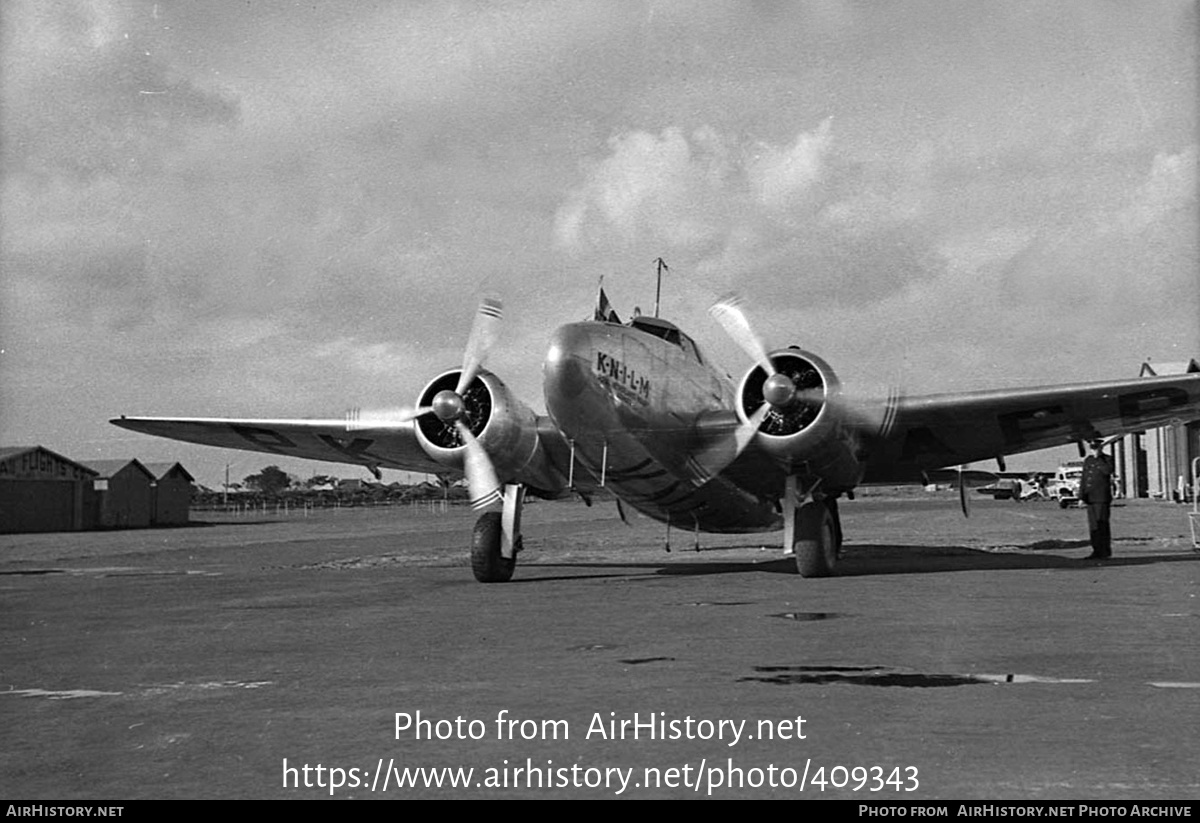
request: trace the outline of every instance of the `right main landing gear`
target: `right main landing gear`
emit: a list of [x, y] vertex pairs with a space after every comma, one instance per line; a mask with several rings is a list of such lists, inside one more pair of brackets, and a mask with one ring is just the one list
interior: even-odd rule
[[814, 500], [800, 506], [796, 511], [795, 540], [793, 544], [793, 551], [798, 572], [802, 577], [824, 577], [832, 574], [840, 552], [841, 542], [835, 500]]
[[800, 504], [799, 483], [795, 477], [788, 477], [783, 502], [785, 523], [784, 542], [785, 553], [793, 553], [798, 573], [804, 577], [824, 577], [832, 574], [841, 550], [842, 540], [842, 530], [835, 496], [825, 496], [810, 492], [803, 496], [808, 499]]

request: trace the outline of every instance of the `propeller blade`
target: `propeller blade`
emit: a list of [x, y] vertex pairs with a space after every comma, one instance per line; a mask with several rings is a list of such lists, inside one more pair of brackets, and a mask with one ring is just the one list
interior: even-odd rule
[[741, 424], [735, 433], [736, 451], [739, 456], [749, 444], [772, 408], [769, 403], [763, 403], [749, 419], [747, 423]]
[[709, 313], [724, 329], [729, 336], [750, 358], [761, 366], [768, 376], [775, 374], [776, 370], [768, 357], [766, 348], [763, 342], [753, 329], [741, 308], [742, 298], [734, 292], [721, 297], [709, 308]]
[[347, 432], [372, 429], [405, 428], [415, 419], [432, 411], [432, 407], [421, 407], [416, 409], [406, 408], [370, 410], [354, 409], [347, 412], [346, 419], [346, 428]]
[[501, 301], [495, 298], [486, 297], [480, 302], [464, 354], [462, 370], [455, 392], [461, 396], [474, 380], [496, 340], [503, 313]]
[[965, 517], [969, 518], [969, 497], [967, 491], [965, 471], [966, 466], [961, 464], [958, 468], [958, 479], [960, 502], [961, 509]]
[[768, 403], [780, 408], [799, 403], [813, 407], [828, 404], [845, 420], [858, 429], [875, 436], [886, 437], [892, 429], [903, 392], [894, 386], [879, 389], [874, 387], [847, 385], [827, 394], [824, 388], [799, 389], [789, 384], [786, 374], [777, 370], [769, 357], [765, 344], [754, 330], [742, 307], [741, 295], [731, 292], [718, 299], [709, 310], [710, 315], [721, 325], [732, 340], [767, 373], [767, 378], [763, 385], [763, 394]]
[[732, 463], [745, 449], [750, 443], [772, 407], [768, 403], [763, 403], [747, 421], [741, 423], [734, 429], [732, 442], [723, 435], [716, 442], [689, 458], [688, 464], [695, 477], [702, 484], [709, 482]]
[[501, 486], [492, 463], [486, 451], [467, 426], [460, 421], [456, 421], [456, 426], [463, 440], [466, 451], [464, 466], [472, 508], [478, 510], [502, 501], [503, 497]]

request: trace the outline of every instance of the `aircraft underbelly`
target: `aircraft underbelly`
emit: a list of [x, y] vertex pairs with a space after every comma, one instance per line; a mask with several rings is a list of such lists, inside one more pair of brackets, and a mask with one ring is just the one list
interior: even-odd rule
[[756, 532], [780, 528], [781, 521], [773, 506], [719, 477], [702, 484], [693, 478], [673, 472], [650, 451], [631, 438], [629, 442], [614, 442], [609, 444], [606, 486], [625, 502], [647, 516], [683, 528], [695, 528], [707, 532], [730, 533]]

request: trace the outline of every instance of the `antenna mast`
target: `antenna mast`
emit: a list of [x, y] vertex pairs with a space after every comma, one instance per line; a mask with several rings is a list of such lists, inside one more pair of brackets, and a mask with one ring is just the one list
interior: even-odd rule
[[654, 315], [657, 319], [659, 316], [659, 311], [661, 291], [661, 282], [663, 271], [669, 271], [669, 267], [660, 256], [655, 262], [657, 266], [657, 277], [655, 307]]

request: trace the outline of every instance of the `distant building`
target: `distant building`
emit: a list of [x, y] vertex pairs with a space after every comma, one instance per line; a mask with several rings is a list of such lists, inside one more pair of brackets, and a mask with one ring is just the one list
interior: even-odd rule
[[152, 524], [155, 476], [141, 463], [135, 459], [89, 461], [85, 464], [96, 471], [96, 489], [100, 494], [100, 509], [99, 528], [135, 528], [148, 527]]
[[[1127, 497], [1149, 497], [1169, 500], [1178, 498], [1181, 491], [1192, 484], [1191, 469], [1192, 461], [1200, 456], [1200, 422], [1175, 424], [1126, 436], [1114, 447], [1120, 491]], [[1200, 373], [1200, 364], [1194, 358], [1184, 362], [1164, 363], [1143, 363], [1139, 375], [1144, 377]]]
[[156, 526], [181, 525], [189, 522], [190, 504], [194, 479], [179, 462], [173, 463], [148, 463], [144, 465], [156, 479], [153, 493], [151, 523]]
[[95, 470], [40, 446], [21, 446], [17, 447], [0, 447], [0, 533], [76, 531], [94, 527], [98, 519], [98, 499], [94, 490]]

